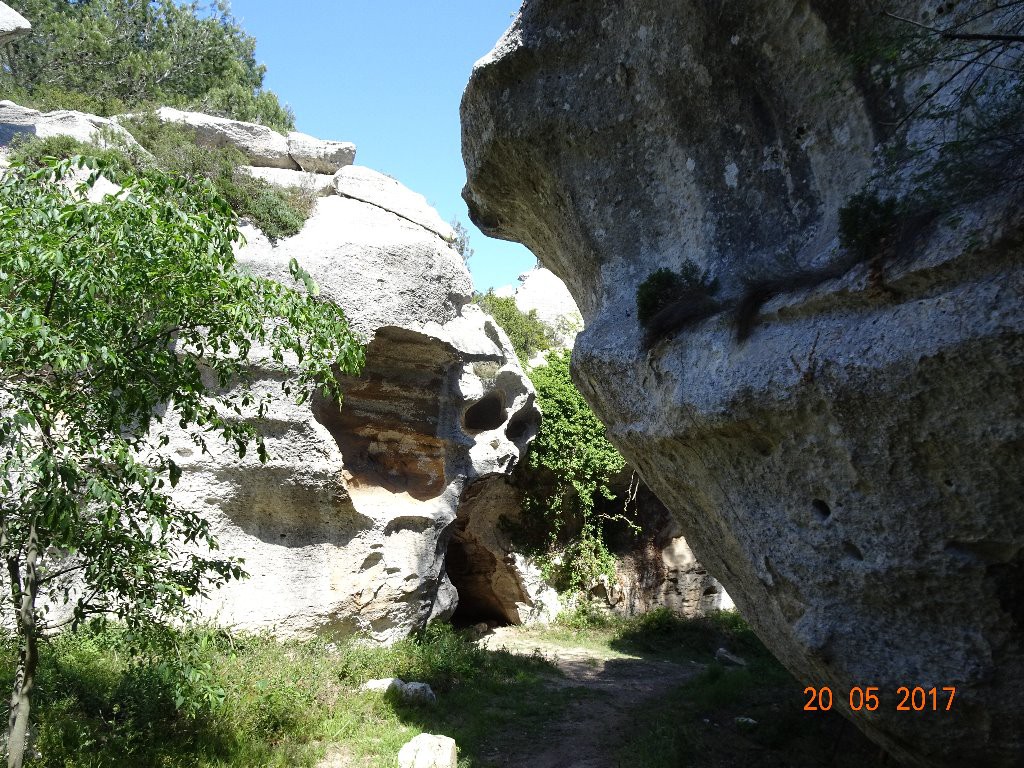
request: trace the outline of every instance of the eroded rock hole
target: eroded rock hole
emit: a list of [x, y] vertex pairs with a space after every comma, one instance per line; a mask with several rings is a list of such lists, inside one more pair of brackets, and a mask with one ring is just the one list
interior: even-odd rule
[[531, 431], [535, 431], [537, 427], [536, 422], [531, 418], [520, 414], [512, 418], [509, 422], [506, 428], [505, 433], [508, 439], [515, 442], [527, 436]]
[[831, 507], [822, 499], [814, 499], [812, 502], [812, 506], [821, 521], [828, 520], [832, 513]]
[[499, 565], [494, 555], [486, 549], [470, 540], [461, 539], [456, 536], [449, 543], [446, 559], [446, 572], [458, 594], [458, 605], [450, 621], [457, 627], [469, 626], [483, 622], [495, 626], [504, 626], [514, 622], [514, 615], [509, 615], [509, 609], [495, 592], [493, 585], [494, 575]]
[[496, 429], [505, 422], [505, 409], [503, 400], [500, 394], [496, 392], [492, 392], [468, 408], [464, 415], [464, 426], [467, 432], [481, 432]]

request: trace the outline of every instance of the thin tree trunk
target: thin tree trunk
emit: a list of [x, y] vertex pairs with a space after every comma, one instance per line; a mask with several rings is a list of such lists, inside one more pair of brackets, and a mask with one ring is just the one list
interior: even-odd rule
[[36, 568], [38, 560], [38, 537], [34, 519], [30, 529], [25, 561], [25, 571], [17, 622], [21, 645], [18, 667], [10, 702], [10, 713], [8, 725], [8, 768], [22, 768], [27, 746], [31, 697], [38, 661], [37, 632], [35, 606], [38, 589], [38, 578]]

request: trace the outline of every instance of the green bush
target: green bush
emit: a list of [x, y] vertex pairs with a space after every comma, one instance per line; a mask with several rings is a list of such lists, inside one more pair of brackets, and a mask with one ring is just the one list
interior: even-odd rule
[[607, 439], [605, 429], [572, 381], [570, 370], [570, 351], [565, 350], [548, 354], [547, 364], [533, 369], [529, 374], [536, 391], [542, 419], [537, 438], [531, 443], [527, 457], [524, 508], [527, 525], [539, 530], [545, 542], [541, 564], [547, 578], [560, 590], [585, 590], [602, 574], [613, 577], [615, 561], [605, 541], [603, 527], [609, 519], [622, 517], [605, 513], [603, 509], [617, 501], [610, 487], [611, 481], [625, 466], [624, 460]]
[[692, 260], [686, 258], [679, 272], [666, 268], [661, 268], [653, 272], [638, 287], [636, 296], [638, 319], [645, 328], [658, 313], [682, 295], [688, 292], [698, 291], [710, 296], [717, 290], [717, 281], [711, 280], [707, 273], [703, 273]]
[[85, 3], [68, 0], [11, 0], [10, 5], [33, 23], [33, 33], [16, 43], [10, 67], [0, 68], [0, 92], [18, 102], [41, 109], [74, 109], [106, 115], [160, 105], [202, 110], [233, 118], [258, 122], [283, 132], [294, 128], [294, 117], [272, 92], [262, 89], [266, 69], [255, 60], [255, 40], [244, 32], [225, 0], [204, 4], [171, 0], [91, 0]]
[[129, 173], [136, 169], [134, 162], [123, 150], [111, 147], [101, 148], [94, 144], [81, 142], [69, 136], [62, 135], [43, 138], [27, 135], [15, 137], [11, 145], [10, 161], [16, 163], [21, 163], [30, 169], [35, 170], [43, 167], [48, 159], [66, 159], [79, 155], [96, 157], [113, 172], [118, 174]]
[[14, 142], [12, 160], [22, 162], [31, 168], [41, 167], [45, 158], [66, 159], [76, 155], [91, 156], [100, 159], [114, 175], [143, 171], [154, 168], [195, 181], [208, 180], [238, 215], [249, 219], [272, 240], [295, 235], [315, 209], [317, 195], [312, 186], [300, 188], [278, 188], [265, 181], [239, 173], [238, 169], [247, 163], [242, 153], [233, 147], [211, 148], [197, 145], [195, 130], [183, 125], [162, 122], [151, 112], [122, 121], [124, 126], [146, 152], [124, 144], [117, 145], [116, 135], [106, 136], [107, 148], [81, 142], [67, 136], [43, 138], [27, 137]]
[[493, 317], [499, 326], [506, 332], [519, 358], [524, 365], [539, 352], [551, 349], [553, 331], [537, 318], [536, 309], [525, 313], [519, 310], [513, 297], [498, 297], [491, 288], [486, 294], [477, 295], [475, 302], [486, 312]]

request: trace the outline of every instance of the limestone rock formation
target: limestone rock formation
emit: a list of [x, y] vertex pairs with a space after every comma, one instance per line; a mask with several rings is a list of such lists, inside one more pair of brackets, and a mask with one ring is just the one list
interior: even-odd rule
[[335, 194], [333, 174], [309, 172], [286, 169], [249, 166], [243, 166], [238, 169], [238, 173], [245, 174], [265, 181], [281, 188], [311, 188], [321, 195]]
[[518, 309], [525, 314], [535, 310], [537, 318], [554, 331], [557, 345], [566, 348], [572, 348], [577, 334], [583, 327], [582, 318], [571, 295], [563, 282], [548, 269], [538, 267], [519, 276], [519, 283], [513, 295]]
[[338, 194], [378, 206], [421, 226], [435, 233], [449, 243], [454, 241], [455, 234], [451, 226], [444, 222], [423, 196], [410, 190], [391, 177], [365, 167], [352, 165], [340, 169], [335, 177], [335, 184]]
[[0, 102], [0, 145], [8, 145], [18, 134], [46, 138], [61, 135], [69, 136], [79, 141], [106, 144], [108, 137], [120, 143], [137, 147], [135, 139], [112, 119], [70, 110], [61, 110], [44, 113], [5, 100]]
[[352, 164], [355, 160], [356, 146], [349, 142], [329, 141], [321, 140], [303, 133], [293, 131], [288, 134], [288, 150], [291, 157], [303, 171], [321, 174], [333, 174], [341, 168]]
[[[840, 4], [771, 0], [738, 3], [527, 0], [509, 32], [475, 69], [463, 103], [463, 147], [469, 178], [465, 193], [474, 221], [493, 236], [523, 242], [568, 285], [587, 321], [574, 352], [574, 375], [616, 444], [677, 518], [696, 556], [720, 580], [773, 653], [808, 685], [832, 687], [838, 709], [903, 762], [932, 766], [1012, 766], [1024, 760], [1020, 723], [1024, 720], [1022, 447], [1024, 443], [1024, 315], [1019, 198], [996, 182], [1018, 172], [1019, 155], [963, 157], [982, 166], [990, 188], [971, 200], [938, 172], [921, 174], [940, 153], [904, 153], [908, 145], [970, 134], [945, 121], [986, 113], [986, 100], [1020, 92], [1012, 68], [961, 71], [940, 56], [910, 72], [873, 69], [869, 41], [916, 34], [912, 26], [872, 12], [864, 0]], [[656, 334], [647, 334], [637, 319], [637, 289], [659, 268], [705, 272], [704, 297], [681, 294]], [[899, 686], [957, 686], [951, 712], [897, 713]], [[1004, 78], [969, 109], [957, 109], [956, 88], [975, 75]], [[943, 27], [948, 21], [930, 1], [894, 2], [895, 15]], [[849, 713], [848, 690], [878, 685], [883, 704], [876, 712]], [[951, 199], [942, 216], [900, 212]], [[847, 210], [847, 244], [839, 243], [840, 211]], [[937, 101], [915, 110], [921, 94], [935, 90]], [[846, 246], [875, 237], [863, 254]], [[738, 319], [750, 338], [737, 338]]]
[[0, 3], [0, 47], [5, 46], [21, 37], [28, 35], [31, 31], [31, 25], [28, 20], [4, 3]]
[[[317, 280], [322, 296], [343, 306], [354, 328], [369, 340], [363, 374], [346, 379], [343, 407], [317, 396], [305, 406], [282, 403], [264, 421], [271, 462], [238, 464], [228, 455], [203, 457], [181, 442], [172, 443], [185, 474], [175, 493], [178, 502], [200, 510], [214, 522], [224, 550], [245, 558], [250, 578], [221, 589], [207, 611], [226, 624], [248, 629], [272, 628], [280, 634], [306, 634], [321, 631], [362, 632], [381, 642], [393, 642], [433, 618], [451, 616], [458, 598], [446, 575], [446, 554], [462, 494], [476, 482], [512, 471], [540, 419], [532, 391], [504, 334], [469, 301], [472, 286], [460, 256], [434, 233], [378, 206], [335, 195], [318, 199], [317, 209], [300, 233], [273, 245], [254, 228], [246, 227], [247, 244], [238, 254], [240, 263], [261, 274], [288, 281], [288, 263], [293, 257]], [[259, 386], [273, 386], [274, 372], [258, 371]]]
[[356, 145], [347, 142], [325, 141], [297, 132], [285, 136], [263, 125], [165, 107], [156, 111], [159, 120], [186, 125], [196, 131], [196, 141], [205, 146], [216, 147], [230, 146], [239, 150], [253, 166], [307, 171], [317, 173], [333, 173], [355, 161]]
[[[176, 503], [201, 511], [211, 522], [225, 552], [245, 559], [250, 578], [222, 589], [203, 608], [210, 617], [240, 628], [295, 636], [317, 632], [363, 633], [383, 643], [400, 639], [432, 618], [450, 617], [460, 597], [446, 574], [448, 550], [464, 493], [512, 472], [540, 421], [532, 389], [505, 334], [470, 301], [473, 284], [462, 259], [443, 237], [448, 228], [421, 197], [392, 179], [363, 168], [356, 171], [359, 179], [383, 178], [367, 201], [337, 194], [335, 176], [283, 168], [245, 167], [238, 170], [281, 186], [310, 185], [324, 194], [301, 233], [273, 244], [250, 224], [242, 226], [247, 242], [237, 255], [242, 266], [288, 283], [288, 264], [293, 257], [318, 281], [322, 296], [343, 306], [352, 326], [368, 341], [366, 370], [346, 381], [343, 408], [316, 396], [305, 406], [279, 400], [261, 424], [272, 459], [264, 466], [251, 457], [241, 462], [224, 446], [202, 455], [184, 434], [172, 435], [171, 449], [185, 473], [175, 492]], [[99, 127], [111, 129], [119, 140], [134, 141], [115, 122], [79, 113], [41, 113], [0, 101], [1, 146], [17, 131], [44, 136], [64, 134], [95, 141]], [[546, 615], [539, 606], [550, 594], [525, 559], [513, 559], [503, 566], [503, 577], [522, 588], [517, 593], [524, 617]], [[192, 127], [236, 124], [200, 114], [161, 110], [161, 116], [185, 114]], [[281, 370], [253, 369], [256, 389], [276, 386]], [[267, 136], [262, 125], [237, 135]], [[97, 194], [118, 192], [109, 182]], [[319, 140], [303, 137], [314, 148]]]

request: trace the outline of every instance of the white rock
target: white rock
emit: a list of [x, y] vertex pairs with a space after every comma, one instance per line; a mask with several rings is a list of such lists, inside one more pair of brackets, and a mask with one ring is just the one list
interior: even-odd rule
[[438, 235], [447, 242], [454, 242], [455, 232], [437, 213], [427, 202], [423, 196], [409, 189], [393, 178], [363, 166], [350, 165], [339, 170], [335, 176], [335, 186], [340, 195], [372, 204], [417, 224]]
[[401, 690], [405, 685], [404, 681], [398, 678], [393, 678], [372, 679], [363, 684], [360, 688], [362, 690], [378, 692], [388, 692], [394, 690]]
[[457, 768], [457, 749], [456, 742], [449, 737], [441, 735], [433, 735], [424, 733], [417, 736], [403, 746], [399, 753], [399, 768]]
[[4, 100], [0, 102], [0, 144], [9, 144], [16, 135], [32, 135], [42, 138], [65, 135], [83, 142], [93, 142], [103, 146], [118, 144], [141, 148], [132, 136], [112, 119], [70, 110], [62, 110], [45, 113]]
[[319, 174], [333, 174], [343, 167], [352, 165], [355, 159], [356, 147], [353, 143], [323, 140], [298, 132], [290, 132], [288, 136], [288, 152], [302, 170]]
[[401, 678], [387, 678], [375, 679], [368, 681], [361, 686], [361, 690], [385, 693], [393, 692], [402, 698], [423, 703], [433, 704], [437, 701], [436, 696], [429, 684], [418, 682], [405, 683]]
[[249, 166], [243, 166], [237, 169], [238, 173], [248, 175], [268, 182], [273, 185], [284, 188], [310, 188], [320, 195], [335, 194], [333, 175], [277, 168]]
[[197, 140], [202, 146], [215, 147], [231, 146], [241, 151], [251, 165], [256, 166], [300, 170], [300, 166], [290, 156], [288, 138], [266, 126], [167, 107], [162, 107], [155, 112], [161, 121], [183, 124], [195, 130]]
[[742, 658], [731, 653], [726, 648], [719, 648], [716, 652], [714, 657], [716, 661], [724, 665], [737, 666], [747, 666], [747, 662]]
[[554, 332], [556, 343], [561, 347], [572, 348], [576, 336], [583, 328], [582, 317], [574, 300], [563, 282], [548, 269], [539, 267], [519, 276], [519, 285], [514, 294], [515, 302], [518, 309], [525, 313], [536, 310], [536, 317]]
[[[353, 327], [370, 341], [364, 375], [346, 382], [342, 408], [316, 398], [302, 406], [279, 400], [265, 420], [270, 462], [263, 466], [254, 458], [238, 463], [227, 450], [201, 456], [187, 440], [175, 438], [170, 445], [185, 473], [175, 492], [176, 501], [200, 512], [213, 524], [225, 552], [244, 557], [251, 578], [216, 591], [202, 610], [222, 623], [250, 630], [270, 629], [282, 636], [328, 631], [340, 634], [362, 633], [379, 643], [392, 643], [424, 625], [431, 618], [448, 618], [459, 598], [445, 571], [447, 545], [465, 493], [493, 473], [507, 474], [520, 459], [539, 418], [531, 389], [506, 338], [491, 334], [484, 314], [466, 306], [473, 286], [461, 258], [435, 234], [375, 205], [334, 195], [318, 199], [315, 212], [299, 234], [272, 245], [251, 225], [243, 229], [248, 244], [238, 252], [239, 263], [254, 272], [290, 283], [287, 264], [295, 257], [320, 285], [322, 297], [344, 308]], [[502, 402], [499, 421], [486, 431], [466, 429], [465, 413], [489, 391]], [[256, 390], [276, 388], [276, 373], [256, 370]], [[467, 375], [478, 378], [473, 399], [463, 396], [461, 382]], [[443, 329], [453, 322], [461, 340], [458, 347]], [[526, 425], [514, 438], [507, 436], [519, 424]]]
[[31, 33], [31, 25], [28, 20], [4, 3], [0, 2], [0, 48], [17, 39]]

